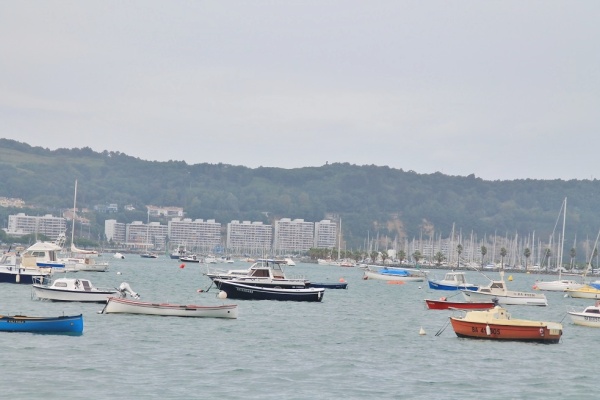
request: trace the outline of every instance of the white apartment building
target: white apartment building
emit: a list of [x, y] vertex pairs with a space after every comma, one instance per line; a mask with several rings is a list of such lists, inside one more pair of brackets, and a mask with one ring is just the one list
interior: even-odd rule
[[113, 219], [105, 221], [105, 234], [107, 241], [113, 241], [114, 243], [123, 244], [126, 242], [126, 223], [120, 223]]
[[126, 224], [126, 240], [125, 245], [134, 248], [159, 249], [163, 249], [167, 240], [168, 232], [168, 226], [162, 225], [158, 222], [152, 222], [145, 224], [140, 221], [134, 221], [130, 224]]
[[336, 223], [329, 220], [324, 220], [315, 223], [314, 244], [314, 248], [332, 249], [337, 246], [337, 234], [338, 228]]
[[168, 233], [170, 244], [186, 246], [187, 249], [195, 249], [192, 251], [212, 252], [217, 247], [221, 246], [221, 224], [212, 219], [208, 220], [198, 219], [194, 220], [187, 218], [183, 219], [179, 218], [174, 218], [168, 222]]
[[292, 220], [288, 218], [283, 218], [275, 222], [274, 233], [273, 253], [278, 254], [283, 254], [291, 252], [299, 252], [308, 251], [314, 244], [314, 223], [310, 222], [306, 222], [302, 219], [296, 219]]
[[273, 236], [273, 229], [272, 225], [265, 225], [261, 222], [256, 222], [244, 221], [240, 223], [238, 220], [234, 220], [227, 224], [227, 231], [226, 246], [229, 251], [238, 254], [243, 254], [262, 255], [271, 251]]
[[8, 220], [8, 227], [4, 230], [8, 235], [15, 236], [22, 236], [28, 234], [41, 234], [46, 236], [55, 241], [60, 235], [64, 235], [66, 231], [66, 220], [62, 217], [55, 217], [49, 214], [42, 216], [28, 216], [23, 213], [20, 213], [15, 215], [9, 215]]

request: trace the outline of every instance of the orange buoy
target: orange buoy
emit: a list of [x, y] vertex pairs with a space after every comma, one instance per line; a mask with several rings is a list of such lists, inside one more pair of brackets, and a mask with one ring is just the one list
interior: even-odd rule
[[345, 280], [343, 277], [339, 279], [340, 284], [341, 283], [344, 283], [345, 281]]

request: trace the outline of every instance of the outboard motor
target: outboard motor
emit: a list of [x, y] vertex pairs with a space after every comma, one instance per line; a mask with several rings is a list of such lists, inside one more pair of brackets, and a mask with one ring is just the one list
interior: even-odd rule
[[126, 297], [127, 293], [128, 294], [135, 299], [139, 299], [141, 297], [136, 292], [135, 293], [127, 282], [122, 282], [119, 287], [119, 291], [121, 292], [122, 297]]

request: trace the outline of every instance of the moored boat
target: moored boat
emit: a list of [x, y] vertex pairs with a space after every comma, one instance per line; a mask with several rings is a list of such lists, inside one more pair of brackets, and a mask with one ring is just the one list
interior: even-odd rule
[[46, 317], [36, 317], [20, 315], [10, 316], [0, 316], [0, 331], [9, 332], [25, 332], [51, 334], [60, 334], [81, 335], [83, 332], [83, 318], [81, 314], [80, 315], [70, 316]]
[[433, 309], [437, 310], [448, 309], [487, 309], [493, 308], [498, 302], [465, 302], [449, 301], [445, 299], [435, 300], [429, 299], [425, 299], [426, 304], [429, 309]]
[[479, 287], [476, 291], [466, 290], [460, 290], [466, 301], [479, 302], [484, 301], [491, 302], [495, 297], [500, 305], [524, 305], [547, 306], [547, 300], [544, 294], [508, 290], [505, 282], [503, 272], [501, 272], [501, 280], [492, 280], [489, 285]]
[[302, 278], [293, 278], [287, 277], [282, 266], [287, 264], [284, 260], [268, 259], [259, 259], [247, 270], [231, 270], [226, 272], [221, 270], [212, 270], [207, 267], [207, 276], [212, 279], [231, 280], [241, 284], [270, 288], [291, 288], [299, 289], [309, 287], [311, 282]]
[[347, 289], [348, 285], [348, 283], [344, 281], [342, 282], [312, 282], [307, 286], [310, 287], [315, 288], [336, 289]]
[[527, 341], [553, 344], [558, 343], [562, 335], [562, 324], [556, 322], [552, 322], [518, 319], [511, 318], [507, 310], [499, 306], [493, 308], [488, 310], [476, 310], [466, 311], [463, 317], [450, 317], [451, 324], [457, 336], [463, 338], [470, 338], [494, 340]]
[[577, 289], [568, 289], [564, 291], [569, 297], [576, 298], [596, 299], [600, 299], [600, 289], [587, 285]]
[[244, 284], [236, 281], [237, 280], [215, 279], [213, 281], [220, 290], [226, 292], [228, 298], [255, 300], [268, 300], [291, 301], [305, 301], [318, 302], [322, 301], [325, 288], [284, 288], [264, 287]]
[[582, 311], [570, 311], [568, 312], [574, 325], [578, 325], [592, 327], [600, 327], [600, 301], [598, 301], [592, 306], [588, 306]]
[[477, 290], [479, 286], [466, 281], [465, 274], [464, 272], [457, 272], [453, 271], [445, 274], [444, 279], [438, 280], [432, 279], [428, 279], [428, 284], [430, 288], [436, 290], [440, 290], [453, 291], [461, 289], [466, 290]]
[[199, 263], [203, 260], [201, 258], [194, 254], [193, 254], [182, 257], [180, 257], [179, 260], [183, 262], [195, 263]]
[[128, 294], [135, 298], [139, 297], [126, 282], [121, 283], [120, 288], [97, 288], [88, 279], [64, 278], [59, 278], [52, 281], [48, 279], [39, 279], [38, 277], [32, 286], [33, 297], [42, 300], [58, 301], [89, 302], [104, 303], [111, 297], [124, 297]]
[[404, 268], [386, 267], [376, 270], [372, 269], [371, 267], [367, 267], [364, 271], [363, 279], [371, 279], [392, 281], [415, 282], [423, 282], [426, 278], [426, 273], [420, 270]]
[[101, 313], [105, 314], [114, 313], [139, 314], [165, 316], [190, 317], [221, 318], [234, 319], [238, 317], [238, 306], [234, 304], [225, 305], [207, 306], [196, 305], [190, 304], [186, 305], [180, 304], [158, 303], [134, 301], [126, 299], [110, 297]]

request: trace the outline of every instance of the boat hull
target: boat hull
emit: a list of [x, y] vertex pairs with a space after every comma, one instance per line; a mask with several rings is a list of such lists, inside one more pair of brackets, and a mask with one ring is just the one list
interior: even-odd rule
[[291, 289], [271, 288], [246, 285], [226, 280], [215, 279], [214, 281], [218, 288], [226, 293], [228, 298], [251, 300], [267, 300], [290, 301], [299, 301], [318, 302], [322, 301], [325, 288], [309, 288]]
[[42, 317], [14, 316], [4, 316], [0, 318], [0, 331], [7, 332], [27, 332], [36, 333], [59, 334], [81, 335], [83, 332], [83, 318], [81, 314], [76, 316]]
[[463, 310], [472, 309], [480, 310], [485, 309], [490, 309], [497, 305], [493, 302], [455, 302], [444, 300], [435, 300], [425, 299], [428, 309], [440, 310], [455, 309], [459, 309]]
[[583, 326], [600, 328], [600, 315], [597, 314], [593, 315], [589, 315], [585, 313], [579, 312], [568, 312], [572, 320], [573, 324]]
[[46, 288], [41, 285], [33, 284], [32, 289], [35, 296], [36, 297], [43, 300], [55, 301], [76, 302], [104, 303], [111, 297], [119, 296], [119, 291], [116, 290], [112, 291], [81, 291], [65, 290]]
[[567, 290], [565, 291], [570, 297], [575, 298], [596, 299], [600, 299], [600, 291], [599, 289], [591, 288], [583, 288], [579, 289]]
[[141, 302], [111, 297], [107, 302], [107, 304], [102, 311], [103, 314], [115, 313], [138, 314], [164, 316], [190, 317], [211, 318], [219, 318], [234, 319], [238, 317], [238, 305], [201, 306], [197, 305], [186, 305], [162, 303], [157, 303]]
[[428, 280], [428, 284], [430, 289], [437, 290], [451, 291], [464, 290], [469, 290], [474, 291], [478, 289], [478, 285], [462, 284], [445, 284], [438, 281]]
[[547, 306], [547, 298], [542, 294], [538, 294], [522, 292], [518, 292], [514, 295], [506, 295], [489, 293], [485, 293], [474, 291], [461, 290], [462, 293], [466, 301], [471, 302], [491, 302], [496, 298], [499, 305], [524, 305], [543, 306]]
[[567, 290], [576, 290], [581, 288], [585, 286], [585, 284], [574, 282], [576, 281], [564, 280], [557, 281], [541, 281], [537, 282], [534, 286], [535, 289], [545, 291], [556, 291], [563, 292]]
[[36, 278], [45, 277], [49, 277], [51, 274], [32, 270], [20, 268], [12, 267], [0, 267], [0, 283], [8, 283], [27, 284], [29, 285], [33, 283]]
[[392, 281], [415, 282], [423, 282], [426, 278], [422, 276], [407, 276], [392, 274], [383, 274], [375, 271], [365, 270], [364, 273], [364, 279], [370, 279]]
[[469, 338], [493, 340], [521, 341], [554, 344], [559, 342], [562, 334], [562, 329], [554, 329], [550, 328], [546, 325], [538, 325], [526, 326], [502, 324], [472, 322], [453, 317], [450, 317], [451, 323], [457, 336], [463, 338]]
[[345, 282], [333, 283], [325, 283], [311, 282], [308, 287], [316, 288], [337, 289], [347, 289], [349, 283]]

